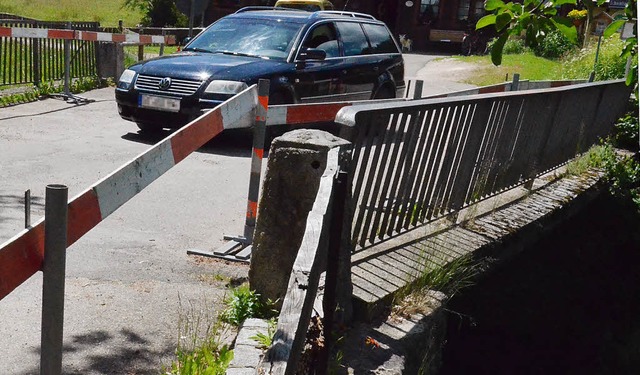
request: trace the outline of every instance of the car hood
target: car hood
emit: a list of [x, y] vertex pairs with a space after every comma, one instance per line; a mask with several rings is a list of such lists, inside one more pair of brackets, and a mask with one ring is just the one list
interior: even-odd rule
[[184, 52], [151, 59], [130, 67], [140, 74], [194, 80], [222, 79], [247, 82], [278, 73], [287, 70], [288, 64], [284, 61], [220, 54], [192, 52]]

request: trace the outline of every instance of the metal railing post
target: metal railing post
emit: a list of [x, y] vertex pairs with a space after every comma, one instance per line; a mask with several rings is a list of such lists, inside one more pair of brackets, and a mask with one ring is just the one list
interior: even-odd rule
[[43, 268], [43, 289], [42, 314], [40, 375], [58, 375], [62, 373], [62, 357], [63, 333], [65, 276], [68, 208], [67, 204], [68, 188], [63, 185], [48, 185], [46, 189], [45, 216], [45, 241]]
[[31, 225], [31, 194], [30, 189], [29, 189], [25, 191], [24, 201], [25, 199], [25, 228], [29, 228]]
[[[71, 49], [71, 40], [65, 38], [64, 43], [64, 93], [68, 98], [70, 95], [70, 71]], [[67, 24], [67, 29], [71, 29], [71, 24], [69, 21]]]

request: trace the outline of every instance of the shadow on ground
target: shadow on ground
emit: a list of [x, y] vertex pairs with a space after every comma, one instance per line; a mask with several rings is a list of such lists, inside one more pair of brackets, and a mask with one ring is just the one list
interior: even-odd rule
[[[100, 330], [81, 335], [76, 335], [64, 342], [63, 355], [63, 374], [79, 374], [155, 375], [160, 373], [162, 359], [173, 354], [176, 345], [172, 343], [167, 343], [159, 350], [152, 349], [151, 343], [143, 336], [131, 330], [124, 329], [115, 334]], [[39, 374], [39, 366], [23, 373], [22, 375]], [[36, 348], [34, 353], [40, 358], [40, 348]], [[75, 358], [83, 358], [77, 362]], [[70, 366], [70, 362], [76, 362]]]

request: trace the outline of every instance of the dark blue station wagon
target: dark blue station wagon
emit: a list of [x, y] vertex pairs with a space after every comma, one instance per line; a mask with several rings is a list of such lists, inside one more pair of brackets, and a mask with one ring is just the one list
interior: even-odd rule
[[180, 127], [202, 114], [202, 111], [214, 107], [263, 78], [270, 79], [270, 104], [282, 104], [394, 98], [404, 92], [404, 62], [397, 42], [384, 23], [364, 14], [326, 11], [310, 12], [293, 10], [244, 8], [215, 22], [189, 42], [181, 52], [137, 63], [126, 69], [120, 78], [115, 91], [120, 117], [137, 123], [141, 130]]

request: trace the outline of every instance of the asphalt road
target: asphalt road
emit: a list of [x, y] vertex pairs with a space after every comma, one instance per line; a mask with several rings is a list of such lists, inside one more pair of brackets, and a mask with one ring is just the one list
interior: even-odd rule
[[[239, 134], [214, 140], [176, 166], [97, 226], [68, 249], [65, 307], [63, 372], [67, 374], [155, 374], [172, 358], [179, 336], [190, 336], [181, 329], [185, 320], [195, 321], [199, 317], [214, 316], [220, 309], [228, 280], [241, 280], [247, 276], [248, 266], [186, 255], [186, 250], [192, 248], [211, 250], [222, 245], [224, 234], [239, 235], [243, 229], [249, 179], [251, 140]], [[161, 139], [145, 137], [138, 133], [135, 124], [121, 120], [117, 114], [112, 87], [92, 91], [82, 95], [96, 101], [82, 106], [52, 99], [0, 109], [0, 244], [20, 231], [24, 225], [24, 191], [31, 188], [32, 200], [32, 222], [44, 216], [44, 197], [46, 184], [63, 184], [69, 186], [69, 197], [75, 196]], [[37, 374], [39, 367], [42, 278], [39, 272], [0, 302], [0, 374]], [[406, 55], [407, 77], [427, 77], [428, 61], [440, 56], [430, 55]], [[431, 80], [425, 86], [425, 93], [452, 91], [468, 87], [454, 82]]]

